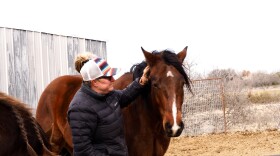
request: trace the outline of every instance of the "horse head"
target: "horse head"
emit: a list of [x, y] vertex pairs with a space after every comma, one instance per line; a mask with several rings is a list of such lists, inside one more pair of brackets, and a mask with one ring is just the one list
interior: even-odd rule
[[148, 87], [150, 89], [149, 102], [154, 108], [158, 110], [157, 116], [162, 122], [162, 126], [165, 132], [168, 137], [176, 137], [180, 135], [184, 129], [184, 125], [182, 121], [182, 106], [184, 98], [184, 84], [191, 93], [191, 83], [190, 79], [186, 73], [184, 69], [183, 62], [186, 56], [187, 52], [187, 47], [177, 54], [169, 50], [165, 50], [160, 52], [148, 52], [142, 48], [146, 61], [146, 62], [150, 67], [150, 83]]

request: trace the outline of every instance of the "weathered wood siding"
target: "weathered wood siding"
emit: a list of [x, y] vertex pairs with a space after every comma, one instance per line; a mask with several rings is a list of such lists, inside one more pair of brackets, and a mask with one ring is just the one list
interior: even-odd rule
[[77, 54], [81, 52], [88, 51], [106, 59], [107, 54], [106, 49], [106, 43], [107, 42], [82, 38], [45, 33], [18, 29], [6, 28], [0, 27], [0, 91], [7, 93], [30, 105], [34, 108], [36, 108], [39, 98], [44, 88], [55, 78], [62, 75], [71, 74], [79, 74], [75, 71], [74, 64], [74, 59]]

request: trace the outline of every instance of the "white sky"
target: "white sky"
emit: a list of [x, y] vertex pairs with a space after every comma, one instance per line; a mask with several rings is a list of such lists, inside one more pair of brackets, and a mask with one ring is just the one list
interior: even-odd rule
[[133, 64], [141, 62], [144, 58], [141, 50], [141, 46], [148, 51], [168, 49], [172, 49], [176, 52], [181, 51], [185, 46], [189, 46], [188, 50], [187, 61], [197, 64], [192, 68], [197, 72], [202, 73], [206, 73], [214, 69], [225, 69], [230, 68], [240, 71], [244, 70], [272, 72], [280, 71], [280, 61], [279, 57], [280, 49], [280, 1], [276, 0], [176, 0], [105, 0], [49, 0], [45, 1], [39, 0], [0, 0], [0, 26], [38, 31], [63, 35], [74, 36], [106, 41], [107, 45], [108, 62], [112, 66], [122, 68], [124, 72], [129, 69]]

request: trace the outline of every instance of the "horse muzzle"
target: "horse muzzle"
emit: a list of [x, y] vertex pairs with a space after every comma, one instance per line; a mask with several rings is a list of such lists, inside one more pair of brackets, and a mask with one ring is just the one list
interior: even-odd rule
[[174, 125], [176, 124], [171, 125], [168, 121], [166, 124], [165, 122], [165, 131], [168, 137], [176, 137], [180, 136], [184, 128], [184, 126], [183, 122], [180, 122], [179, 125]]

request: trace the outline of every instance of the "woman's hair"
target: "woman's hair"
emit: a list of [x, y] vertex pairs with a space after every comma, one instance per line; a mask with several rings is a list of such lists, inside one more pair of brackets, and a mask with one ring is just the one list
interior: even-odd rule
[[97, 56], [90, 52], [82, 52], [84, 53], [80, 53], [76, 56], [75, 61], [75, 67], [76, 71], [80, 73], [80, 71], [84, 64], [89, 60], [97, 57]]

